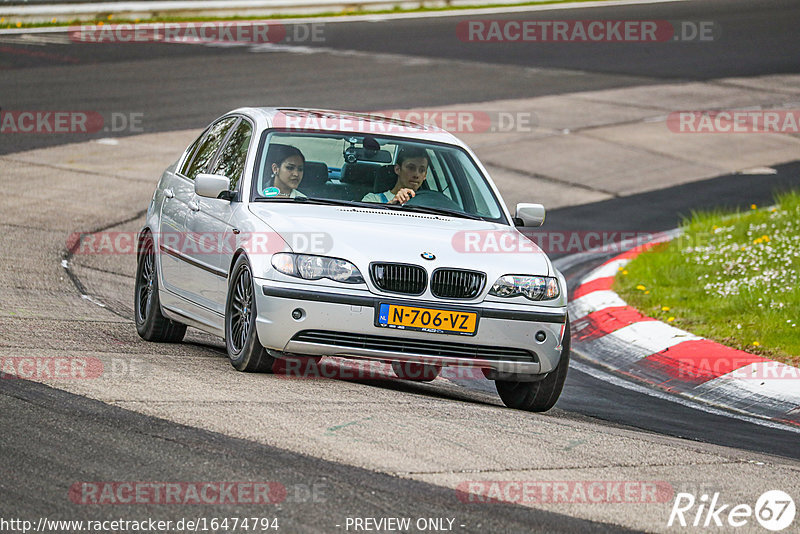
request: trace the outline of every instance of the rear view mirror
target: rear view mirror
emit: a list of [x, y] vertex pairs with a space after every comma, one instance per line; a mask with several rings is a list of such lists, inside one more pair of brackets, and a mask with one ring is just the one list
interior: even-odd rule
[[530, 203], [519, 203], [516, 207], [516, 214], [514, 218], [515, 226], [541, 227], [545, 219], [545, 209], [543, 205]]
[[229, 188], [230, 182], [228, 178], [222, 175], [206, 174], [201, 173], [196, 176], [194, 186], [196, 195], [208, 198], [224, 198], [230, 201]]

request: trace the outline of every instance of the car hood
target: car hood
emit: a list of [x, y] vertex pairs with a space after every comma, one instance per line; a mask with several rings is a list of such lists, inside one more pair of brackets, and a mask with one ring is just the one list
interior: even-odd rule
[[[342, 206], [300, 205], [293, 203], [250, 203], [250, 212], [268, 226], [267, 230], [278, 233], [294, 252], [324, 255], [350, 260], [365, 272], [369, 263], [376, 261], [411, 263], [425, 266], [429, 272], [438, 267], [454, 267], [484, 271], [490, 276], [508, 274], [553, 275], [552, 265], [543, 251], [514, 228], [509, 226], [485, 221], [434, 215], [417, 212]], [[423, 258], [423, 254], [436, 256], [430, 260]]]

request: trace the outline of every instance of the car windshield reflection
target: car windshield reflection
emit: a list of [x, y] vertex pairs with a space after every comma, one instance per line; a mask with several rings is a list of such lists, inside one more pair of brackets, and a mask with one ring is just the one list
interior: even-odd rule
[[453, 146], [369, 135], [267, 131], [256, 161], [251, 198], [255, 201], [292, 200], [326, 204], [392, 208], [400, 208], [434, 214], [506, 223], [504, 214], [494, 193], [476, 164], [464, 150]]

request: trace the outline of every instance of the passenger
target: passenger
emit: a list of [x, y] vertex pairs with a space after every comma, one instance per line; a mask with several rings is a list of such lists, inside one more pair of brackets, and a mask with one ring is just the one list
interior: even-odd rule
[[301, 151], [295, 147], [286, 145], [271, 145], [268, 155], [272, 172], [266, 188], [261, 192], [265, 196], [287, 196], [290, 198], [307, 197], [297, 189], [303, 178], [305, 158]]
[[369, 193], [363, 197], [362, 201], [379, 203], [404, 204], [414, 197], [416, 192], [425, 180], [430, 163], [430, 159], [425, 148], [410, 146], [404, 146], [399, 149], [394, 170], [397, 180], [393, 188], [383, 193]]

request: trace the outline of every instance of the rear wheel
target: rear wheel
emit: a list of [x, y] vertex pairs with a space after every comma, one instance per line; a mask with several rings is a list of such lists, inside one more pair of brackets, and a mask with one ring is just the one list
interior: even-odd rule
[[432, 365], [422, 364], [414, 362], [404, 362], [392, 361], [392, 368], [397, 377], [405, 380], [425, 382], [433, 381], [440, 374], [441, 367]]
[[182, 340], [186, 331], [186, 325], [171, 320], [163, 316], [160, 305], [154, 243], [151, 236], [147, 235], [142, 242], [137, 266], [134, 309], [135, 321], [138, 334], [147, 341], [176, 343]]
[[259, 342], [255, 327], [257, 313], [252, 272], [247, 257], [241, 254], [235, 263], [230, 280], [226, 302], [225, 325], [225, 337], [227, 352], [232, 366], [239, 371], [254, 372], [271, 372], [275, 360]]
[[495, 381], [495, 385], [498, 393], [505, 405], [511, 408], [535, 412], [544, 412], [552, 408], [560, 396], [567, 373], [570, 355], [570, 329], [569, 320], [567, 319], [559, 364], [543, 379], [537, 382]]

